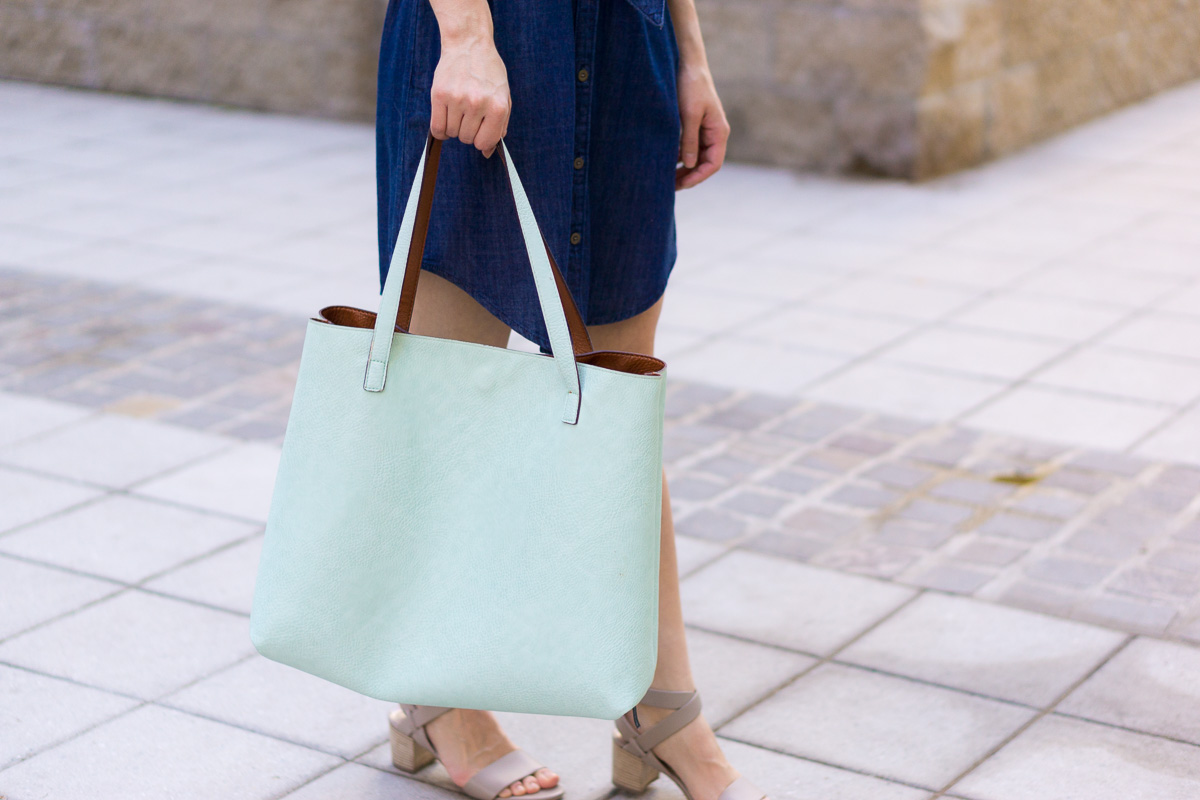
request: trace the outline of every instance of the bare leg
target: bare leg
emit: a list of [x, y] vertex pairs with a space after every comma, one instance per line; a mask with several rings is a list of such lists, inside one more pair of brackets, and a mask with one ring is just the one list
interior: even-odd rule
[[[453, 283], [432, 273], [422, 271], [418, 284], [417, 295], [410, 329], [412, 333], [506, 347], [511, 329], [489, 312], [468, 294]], [[465, 785], [477, 771], [517, 748], [504, 733], [491, 712], [457, 709], [432, 721], [427, 730], [451, 779], [459, 786]], [[557, 785], [558, 776], [548, 768], [507, 788], [500, 797], [520, 796]]]
[[[673, 522], [666, 478], [664, 473], [661, 533], [659, 605], [659, 647], [656, 671], [652, 684], [654, 688], [672, 690], [691, 690], [695, 688], [690, 668], [681, 604]], [[697, 800], [713, 800], [740, 775], [727, 761], [708, 722], [701, 716], [655, 748], [655, 753], [678, 773]], [[662, 302], [662, 298], [649, 309], [635, 317], [612, 324], [588, 326], [594, 349], [627, 351], [653, 355], [655, 333]], [[643, 727], [652, 725], [667, 715], [668, 711], [638, 705], [638, 717]]]

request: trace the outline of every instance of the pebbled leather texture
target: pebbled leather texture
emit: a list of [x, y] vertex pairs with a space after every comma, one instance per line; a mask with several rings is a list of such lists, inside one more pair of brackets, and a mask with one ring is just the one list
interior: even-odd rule
[[[662, 450], [665, 373], [635, 375], [574, 359], [570, 346], [555, 349], [578, 375], [578, 418], [564, 424], [564, 373], [558, 357], [406, 333], [385, 319], [372, 330], [316, 320], [309, 323], [265, 536], [250, 620], [251, 640], [262, 655], [376, 698], [403, 703], [615, 719], [637, 703], [650, 685], [656, 661]], [[364, 391], [364, 372], [381, 329], [388, 332], [386, 383], [380, 391]], [[559, 304], [555, 338], [568, 337]], [[553, 276], [545, 271], [538, 287], [554, 293]]]

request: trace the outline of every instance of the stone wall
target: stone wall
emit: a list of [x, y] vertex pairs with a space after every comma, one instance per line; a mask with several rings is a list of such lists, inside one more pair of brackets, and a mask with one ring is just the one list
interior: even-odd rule
[[[1200, 0], [697, 0], [714, 71], [734, 129], [732, 159], [832, 171], [853, 171], [916, 178], [942, 174], [993, 158], [1200, 74]], [[340, 118], [369, 120], [373, 117], [376, 59], [385, 0], [0, 0], [0, 76]]]
[[381, 0], [0, 0], [0, 76], [101, 89], [180, 98], [277, 111], [350, 119], [373, 119], [378, 42], [384, 6]]
[[999, 156], [1200, 74], [1200, 0], [697, 0], [715, 74], [735, 132], [730, 155], [735, 159], [835, 171], [858, 171], [919, 178], [942, 174]]

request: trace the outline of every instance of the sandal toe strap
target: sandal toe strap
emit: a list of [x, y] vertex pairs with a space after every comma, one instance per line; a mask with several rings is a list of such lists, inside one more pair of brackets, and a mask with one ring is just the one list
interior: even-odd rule
[[463, 792], [477, 800], [493, 800], [499, 793], [512, 784], [534, 773], [543, 766], [522, 750], [518, 749], [496, 760], [476, 773], [463, 788]]
[[765, 800], [766, 794], [755, 786], [746, 777], [740, 777], [731, 784], [719, 795], [718, 800]]

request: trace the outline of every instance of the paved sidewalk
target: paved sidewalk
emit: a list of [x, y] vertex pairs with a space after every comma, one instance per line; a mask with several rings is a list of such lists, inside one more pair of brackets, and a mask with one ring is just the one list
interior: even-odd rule
[[[783, 171], [730, 165], [703, 188], [679, 195], [681, 257], [664, 310], [660, 348], [675, 377], [816, 399], [933, 421], [955, 421], [1015, 435], [1200, 464], [1200, 83], [1192, 83], [988, 167], [922, 186], [795, 176]], [[372, 307], [376, 256], [372, 128], [0, 82], [0, 250], [7, 266], [122, 281], [148, 289], [279, 309], [305, 316], [331, 302]]]
[[[737, 765], [780, 800], [1196, 798], [1200, 789], [1200, 450], [1192, 325], [1199, 327], [1197, 229], [1200, 122], [1193, 85], [985, 170], [923, 187], [798, 177], [732, 166], [712, 188], [680, 196], [685, 251], [667, 299], [663, 355], [671, 363], [666, 462], [679, 529], [686, 619], [707, 712]], [[0, 796], [26, 798], [450, 798], [437, 766], [413, 780], [393, 774], [386, 752], [386, 706], [254, 656], [245, 630], [254, 570], [305, 318], [325, 302], [374, 303], [369, 129], [0, 82], [0, 224]], [[611, 797], [605, 721], [504, 716], [513, 737], [562, 773], [574, 799]], [[647, 797], [679, 798], [664, 778]]]

